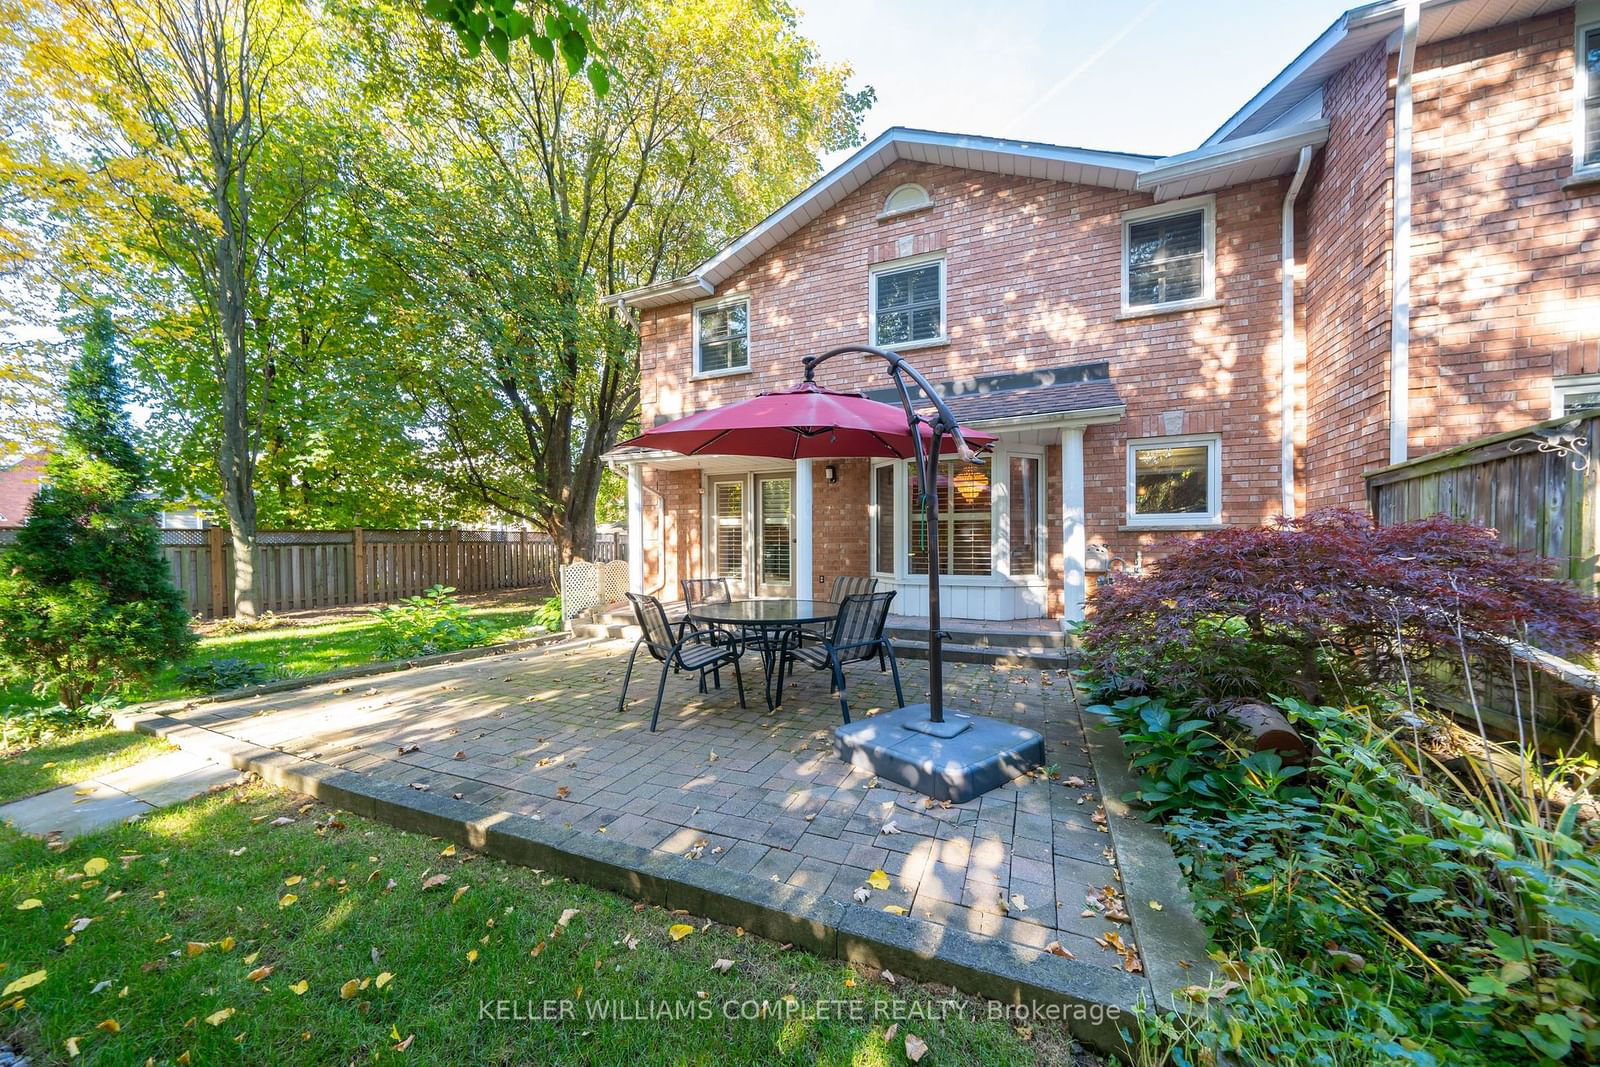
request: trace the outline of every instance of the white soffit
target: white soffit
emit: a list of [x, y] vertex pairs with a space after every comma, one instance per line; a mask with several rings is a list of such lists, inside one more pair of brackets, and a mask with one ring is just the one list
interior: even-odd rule
[[1140, 175], [1136, 182], [1136, 189], [1153, 192], [1159, 202], [1205, 193], [1228, 186], [1273, 177], [1293, 172], [1301, 148], [1324, 145], [1328, 136], [1328, 122], [1318, 118], [1169, 157]]

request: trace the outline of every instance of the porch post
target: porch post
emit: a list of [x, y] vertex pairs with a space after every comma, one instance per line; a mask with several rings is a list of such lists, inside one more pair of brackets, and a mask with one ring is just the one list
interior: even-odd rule
[[642, 467], [638, 462], [627, 465], [627, 553], [629, 590], [635, 593], [644, 593], [644, 521]]
[[1064, 427], [1061, 431], [1063, 561], [1063, 627], [1085, 617], [1085, 581], [1086, 547], [1083, 460], [1083, 427]]
[[794, 595], [798, 598], [812, 598], [813, 593], [813, 459], [796, 459], [791, 517], [794, 532], [793, 575]]

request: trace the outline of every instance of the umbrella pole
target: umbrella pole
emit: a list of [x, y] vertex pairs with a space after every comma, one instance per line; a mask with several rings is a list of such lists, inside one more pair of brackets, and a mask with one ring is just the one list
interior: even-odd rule
[[941, 441], [941, 427], [936, 423], [933, 427], [932, 443], [928, 454], [920, 458], [925, 469], [920, 472], [927, 492], [926, 527], [928, 535], [928, 583], [930, 722], [941, 724], [944, 720], [943, 709], [942, 633], [939, 577], [941, 565], [940, 555], [939, 502], [937, 483]]

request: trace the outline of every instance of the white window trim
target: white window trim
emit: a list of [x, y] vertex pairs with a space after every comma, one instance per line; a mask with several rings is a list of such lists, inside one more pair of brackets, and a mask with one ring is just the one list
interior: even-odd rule
[[[693, 373], [690, 380], [713, 379], [751, 373], [751, 364], [753, 360], [753, 343], [754, 323], [749, 311], [750, 299], [745, 293], [696, 302], [692, 307], [691, 318]], [[746, 364], [741, 367], [712, 371], [701, 371], [700, 332], [698, 322], [701, 312], [739, 305], [746, 305]]]
[[[902, 504], [906, 489], [907, 466], [903, 461], [884, 460], [873, 462], [870, 469], [869, 539], [870, 573], [876, 578], [894, 580], [903, 576], [906, 569], [904, 546], [907, 542], [907, 520], [906, 509]], [[878, 570], [877, 565], [879, 501], [877, 495], [877, 472], [884, 467], [893, 468], [892, 491], [894, 495], [894, 526], [892, 531], [893, 547], [891, 554], [894, 564], [890, 571]]]
[[[1131, 527], [1188, 527], [1212, 525], [1221, 523], [1221, 441], [1219, 433], [1130, 439], [1126, 444], [1125, 502], [1126, 524]], [[1201, 514], [1190, 513], [1140, 514], [1135, 511], [1135, 454], [1140, 449], [1202, 446], [1207, 448], [1207, 466], [1208, 512]]]
[[1556, 376], [1552, 378], [1552, 395], [1551, 418], [1565, 416], [1565, 398], [1568, 393], [1600, 391], [1600, 374]]
[[[901, 352], [940, 345], [949, 344], [948, 299], [948, 269], [945, 252], [940, 251], [874, 264], [868, 270], [868, 344], [896, 352]], [[939, 266], [941, 334], [937, 337], [895, 345], [885, 345], [878, 342], [876, 335], [877, 305], [876, 300], [876, 280], [878, 275], [925, 265], [936, 262]]]
[[[1121, 312], [1126, 315], [1186, 309], [1208, 305], [1215, 302], [1216, 226], [1215, 196], [1205, 195], [1181, 200], [1168, 202], [1126, 212], [1121, 217], [1120, 292]], [[1204, 247], [1203, 287], [1200, 295], [1185, 300], [1151, 304], [1131, 305], [1129, 301], [1129, 235], [1131, 224], [1191, 213], [1201, 210]]]
[[[931, 195], [926, 188], [919, 183], [911, 182], [899, 185], [885, 197], [883, 208], [875, 218], [880, 222], [923, 211], [933, 207]], [[922, 195], [921, 201], [906, 207], [890, 208], [889, 205], [902, 191], [913, 188], [919, 190]]]
[[1600, 178], [1600, 163], [1584, 165], [1589, 146], [1586, 142], [1586, 101], [1589, 87], [1584, 48], [1585, 38], [1590, 31], [1600, 30], [1600, 0], [1584, 0], [1575, 5], [1573, 111], [1573, 143], [1572, 174], [1574, 178]]

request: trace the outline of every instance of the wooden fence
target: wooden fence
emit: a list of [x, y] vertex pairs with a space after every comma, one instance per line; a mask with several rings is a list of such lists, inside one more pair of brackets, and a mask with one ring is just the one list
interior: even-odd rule
[[[454, 529], [420, 530], [354, 530], [302, 531], [261, 531], [258, 535], [258, 609], [275, 613], [388, 602], [420, 593], [435, 584], [451, 585], [463, 594], [521, 588], [553, 590], [558, 560], [554, 544], [547, 535], [527, 532]], [[232, 547], [225, 530], [215, 528], [162, 530], [162, 551], [191, 613], [205, 618], [232, 615]], [[618, 534], [597, 535], [596, 561], [615, 559], [624, 551]], [[0, 544], [14, 539], [14, 531], [0, 531]]]
[[[1562, 575], [1585, 590], [1596, 594], [1600, 530], [1600, 410], [1550, 420], [1472, 441], [1461, 446], [1368, 473], [1367, 492], [1374, 520], [1385, 525], [1442, 514], [1495, 529], [1502, 543], [1548, 558]], [[1476, 695], [1485, 720], [1503, 735], [1515, 736], [1517, 707], [1530, 707], [1528, 684], [1541, 733], [1541, 747], [1550, 749], [1576, 743], [1590, 749], [1600, 745], [1594, 695], [1557, 677], [1533, 661], [1531, 677], [1523, 677], [1520, 695], [1512, 689], [1508, 664], [1480, 664]], [[1459, 714], [1470, 712], [1464, 686], [1457, 685], [1454, 703]]]

